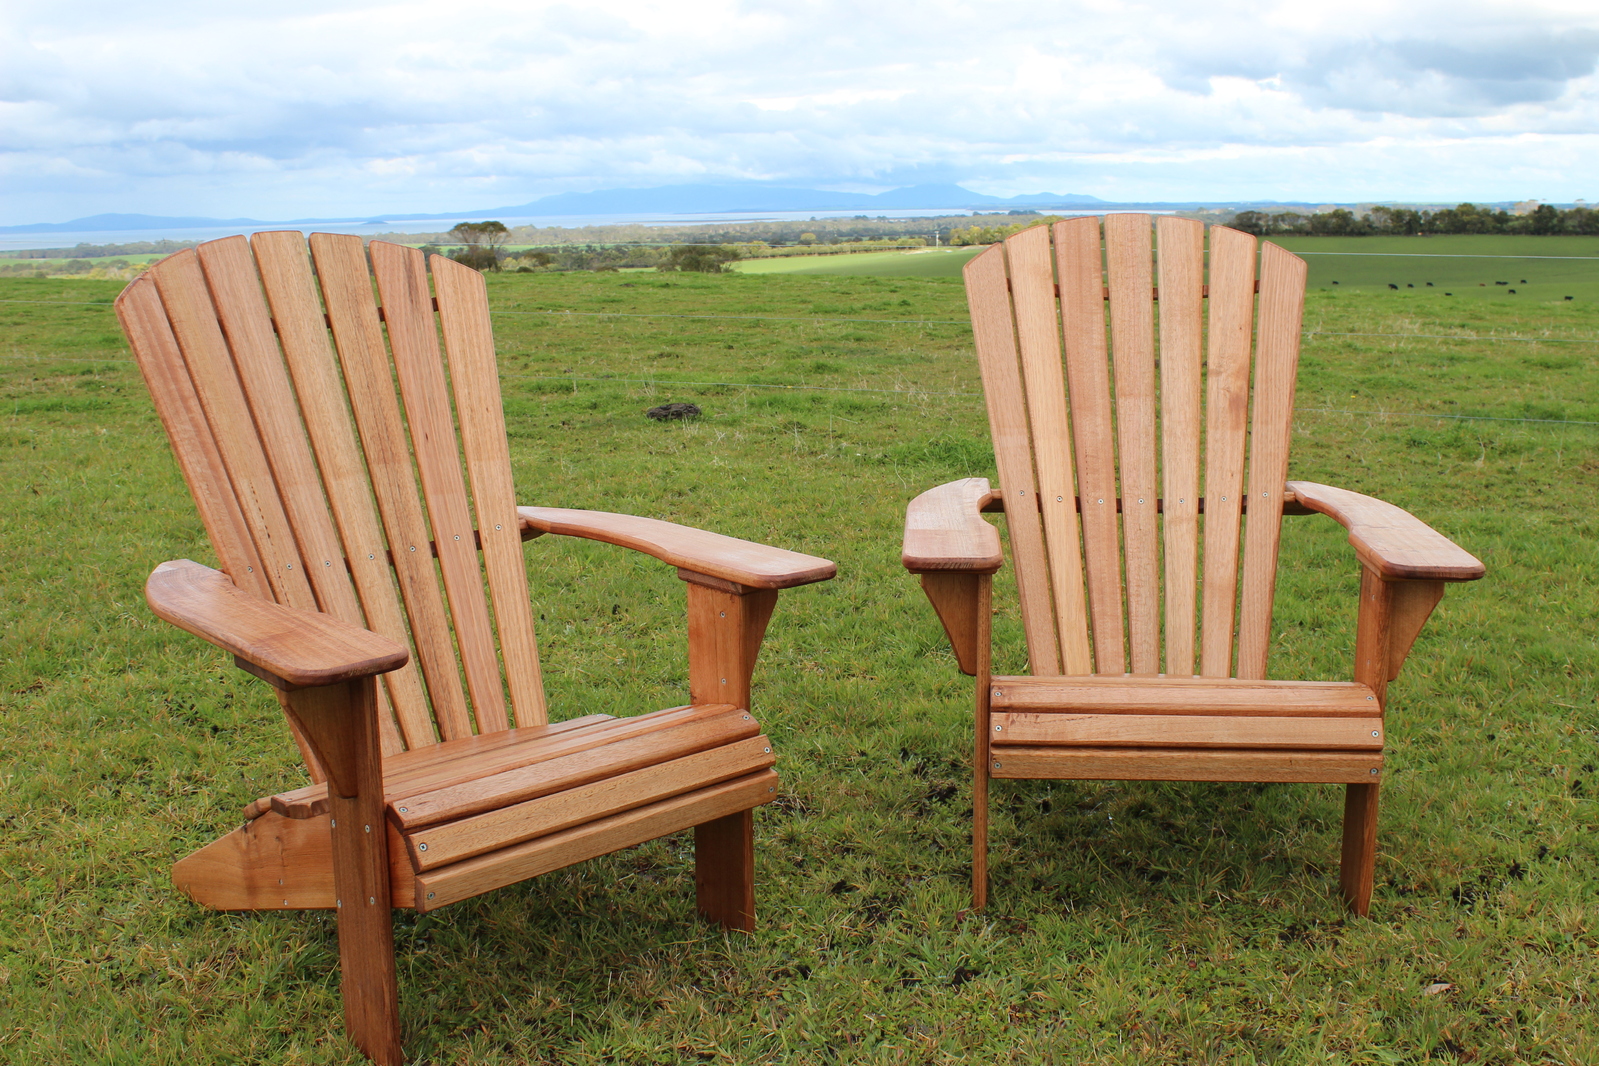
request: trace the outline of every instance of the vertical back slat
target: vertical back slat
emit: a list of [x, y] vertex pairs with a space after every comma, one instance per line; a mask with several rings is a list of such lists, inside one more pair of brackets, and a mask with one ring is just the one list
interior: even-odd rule
[[1152, 219], [1146, 214], [1118, 214], [1105, 217], [1104, 230], [1114, 372], [1115, 403], [1127, 613], [1127, 637], [1131, 674], [1156, 676], [1160, 671], [1160, 571], [1158, 553], [1154, 317], [1152, 266]]
[[1203, 606], [1201, 633], [1201, 676], [1226, 677], [1231, 672], [1235, 601], [1238, 585], [1239, 534], [1248, 412], [1251, 344], [1253, 322], [1256, 238], [1238, 231], [1217, 227], [1210, 230], [1208, 369], [1207, 382]]
[[[306, 242], [296, 230], [254, 234], [250, 242], [320, 470], [322, 483], [339, 530], [343, 554], [361, 602], [367, 627], [404, 644], [410, 643], [379, 521], [345, 401], [345, 392], [310, 268]], [[382, 676], [407, 748], [431, 744], [436, 737], [414, 660]]]
[[1088, 644], [1070, 432], [1055, 295], [1054, 269], [1050, 254], [1049, 230], [1037, 226], [1012, 237], [1005, 242], [1027, 414], [1038, 481], [1037, 489], [1062, 659], [1069, 673], [1073, 662], [1085, 658], [1078, 652]]
[[519, 726], [538, 725], [548, 722], [518, 517], [484, 277], [480, 272], [439, 256], [432, 256], [431, 267], [467, 469], [470, 481], [514, 717]]
[[1165, 587], [1165, 672], [1184, 677], [1193, 674], [1198, 550], [1199, 461], [1201, 446], [1201, 371], [1203, 327], [1204, 225], [1196, 220], [1164, 216], [1158, 219], [1161, 461]]
[[1121, 560], [1117, 521], [1117, 494], [1112, 414], [1104, 314], [1104, 286], [1099, 219], [1090, 216], [1056, 223], [1053, 228], [1060, 289], [1060, 312], [1064, 328], [1066, 373], [1070, 396], [1072, 432], [1075, 445], [1089, 604], [1092, 619], [1095, 673], [1122, 674], [1126, 669], [1123, 634]]
[[1236, 676], [1248, 679], [1265, 679], [1270, 639], [1272, 609], [1290, 439], [1306, 276], [1304, 261], [1268, 241], [1261, 251], [1259, 317], [1249, 467], [1249, 501], [1246, 523]]
[[509, 727], [496, 649], [485, 596], [447, 385], [440, 355], [437, 329], [423, 253], [410, 247], [374, 241], [369, 247], [423, 491], [474, 713], [481, 733]]
[[211, 301], [197, 255], [191, 250], [168, 257], [150, 270], [225, 467], [275, 600], [298, 609], [316, 611], [317, 605], [285, 513]]
[[358, 627], [365, 623], [346, 571], [292, 388], [284, 367], [247, 238], [236, 236], [203, 243], [196, 250], [254, 422], [281, 501], [292, 528], [320, 609]]
[[221, 566], [238, 587], [267, 600], [273, 595], [214, 437], [162, 305], [152, 277], [148, 273], [132, 282], [117, 299], [116, 309], [188, 487]]
[[448, 615], [436, 580], [426, 522], [417, 493], [409, 450], [361, 239], [352, 235], [313, 234], [310, 245], [379, 510], [440, 736], [448, 740], [472, 734], [448, 624]]
[[1038, 677], [1061, 674], [1061, 645], [1048, 579], [1048, 567], [1037, 501], [1038, 492], [1025, 399], [1020, 375], [1015, 331], [1002, 245], [996, 245], [969, 260], [963, 272], [1009, 534], [1031, 672]]

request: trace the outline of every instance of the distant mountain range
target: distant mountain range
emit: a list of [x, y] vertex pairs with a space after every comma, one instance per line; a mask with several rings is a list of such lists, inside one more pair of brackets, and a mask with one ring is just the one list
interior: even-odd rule
[[527, 203], [466, 212], [272, 220], [160, 216], [137, 214], [102, 214], [62, 222], [0, 227], [0, 232], [10, 234], [141, 230], [236, 226], [381, 223], [407, 221], [578, 216], [640, 213], [691, 214], [858, 210], [873, 213], [912, 209], [993, 210], [1106, 205], [1106, 201], [1088, 195], [1043, 193], [1002, 198], [973, 192], [954, 184], [925, 184], [899, 188], [875, 195], [749, 184], [733, 185], [680, 185], [641, 189], [619, 189], [550, 195]]

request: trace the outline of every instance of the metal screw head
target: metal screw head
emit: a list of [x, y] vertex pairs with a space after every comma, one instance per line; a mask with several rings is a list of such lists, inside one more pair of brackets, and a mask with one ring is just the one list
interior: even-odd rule
[[337, 824], [336, 819], [330, 819], [330, 827], [336, 828]]
[[1375, 776], [1380, 772], [1377, 768], [1370, 768], [1369, 774]]
[[327, 566], [331, 566], [331, 561], [326, 559], [324, 565]]
[[336, 907], [342, 908], [342, 899], [336, 899]]
[[775, 786], [769, 786], [768, 792], [775, 792]]
[[501, 524], [496, 524], [494, 528], [498, 531], [502, 529], [502, 528]]
[[767, 747], [763, 748], [763, 753], [770, 753], [771, 751], [770, 747]]
[[367, 833], [371, 833], [371, 829], [370, 825], [365, 825], [363, 830]]
[[369, 897], [369, 905], [375, 904], [375, 897]]
[[368, 558], [370, 559], [368, 560], [375, 559], [375, 553], [369, 553]]
[[460, 535], [458, 534], [454, 536], [454, 540], [459, 541], [460, 539]]
[[1374, 695], [1369, 695], [1365, 698], [1369, 701], [1374, 700]]
[[1103, 504], [1105, 502], [1103, 498], [1101, 498], [1097, 500], [1098, 505], [1099, 504]]
[[1063, 498], [1062, 494], [1057, 496], [1057, 501], [1059, 502], [1063, 502]]
[[1002, 731], [1003, 726], [997, 725], [993, 728], [997, 732]]
[[400, 806], [397, 810], [401, 813], [408, 813], [408, 808], [404, 806]]
[[428, 850], [428, 846], [424, 841], [423, 843], [419, 843], [418, 848], [419, 851], [424, 852]]
[[721, 611], [723, 612], [719, 612], [719, 617], [724, 618], [726, 617], [726, 611]]
[[436, 893], [432, 892], [427, 892], [426, 896], [427, 899], [431, 899], [435, 898]]
[[409, 551], [414, 552], [416, 551], [416, 547], [414, 545], [409, 547]]
[[1002, 765], [1000, 762], [996, 761], [993, 765], [994, 769], [1000, 769]]
[[1379, 738], [1379, 730], [1372, 730], [1370, 735], [1374, 738]]
[[721, 684], [727, 684], [727, 680], [726, 678], [722, 678], [721, 680]]

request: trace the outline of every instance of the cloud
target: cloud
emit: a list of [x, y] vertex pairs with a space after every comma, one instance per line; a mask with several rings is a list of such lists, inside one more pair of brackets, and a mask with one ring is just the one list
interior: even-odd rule
[[995, 193], [1054, 191], [1174, 199], [1257, 197], [1347, 199], [1412, 197], [1445, 183], [1461, 198], [1576, 197], [1597, 167], [1591, 130], [1599, 129], [1599, 14], [1575, 5], [1428, 0], [1396, 10], [1372, 0], [1311, 3], [1182, 2], [881, 0], [867, 7], [835, 0], [593, 0], [583, 3], [461, 2], [444, 18], [436, 4], [286, 0], [238, 3], [86, 1], [16, 10], [0, 33], [0, 222], [28, 222], [111, 210], [281, 217], [484, 207], [560, 191], [703, 180], [874, 186], [947, 179]]

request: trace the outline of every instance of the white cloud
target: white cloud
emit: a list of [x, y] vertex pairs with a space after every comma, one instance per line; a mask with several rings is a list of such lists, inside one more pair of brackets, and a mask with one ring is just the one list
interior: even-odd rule
[[1599, 13], [1574, 2], [1291, 3], [893, 0], [862, 6], [834, 0], [591, 0], [585, 3], [457, 2], [444, 17], [436, 4], [283, 0], [238, 3], [85, 1], [9, 12], [0, 42], [0, 224], [115, 211], [286, 217], [482, 208], [566, 190], [697, 181], [754, 180], [881, 187], [911, 181], [958, 181], [987, 192], [1088, 192], [1111, 199], [1596, 198], [1588, 176], [1599, 172]]

